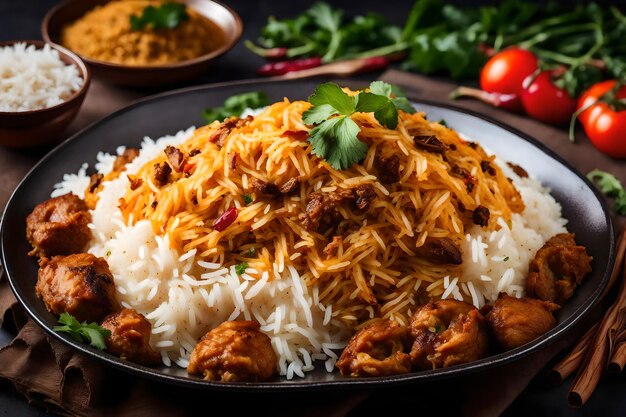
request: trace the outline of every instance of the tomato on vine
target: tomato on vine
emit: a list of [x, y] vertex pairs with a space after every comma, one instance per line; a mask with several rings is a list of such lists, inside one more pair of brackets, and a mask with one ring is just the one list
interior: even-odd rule
[[618, 84], [616, 80], [606, 80], [593, 85], [582, 94], [578, 103], [578, 117], [588, 138], [595, 147], [602, 152], [614, 158], [626, 158], [626, 85]]
[[480, 74], [480, 86], [483, 91], [506, 95], [514, 95], [517, 97], [506, 107], [513, 110], [520, 111], [523, 110], [520, 98], [523, 88], [522, 84], [525, 79], [536, 71], [538, 67], [538, 59], [533, 53], [527, 50], [518, 48], [509, 48], [497, 53], [490, 58], [483, 67]]
[[568, 93], [566, 89], [558, 87], [553, 80], [554, 71], [549, 70], [545, 70], [536, 75], [531, 75], [524, 80], [524, 87], [521, 94], [521, 99], [525, 112], [530, 116], [545, 123], [557, 125], [564, 124], [570, 120], [577, 107], [577, 101]]

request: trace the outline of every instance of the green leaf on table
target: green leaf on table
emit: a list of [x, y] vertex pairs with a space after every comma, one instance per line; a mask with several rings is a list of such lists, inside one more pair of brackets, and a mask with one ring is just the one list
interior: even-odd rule
[[614, 207], [616, 212], [622, 215], [626, 215], [626, 192], [620, 181], [611, 173], [595, 169], [587, 174], [587, 176], [591, 181], [595, 181], [602, 193], [614, 198]]
[[140, 31], [147, 27], [154, 29], [171, 29], [175, 28], [182, 23], [190, 19], [185, 5], [181, 3], [167, 2], [159, 6], [148, 6], [144, 8], [140, 16], [131, 15], [130, 18], [131, 30]]
[[75, 340], [82, 343], [87, 343], [96, 348], [102, 350], [106, 349], [106, 344], [105, 339], [111, 335], [110, 331], [101, 327], [96, 323], [79, 322], [75, 317], [68, 313], [64, 312], [60, 316], [58, 321], [59, 325], [53, 327], [53, 331], [67, 333]]

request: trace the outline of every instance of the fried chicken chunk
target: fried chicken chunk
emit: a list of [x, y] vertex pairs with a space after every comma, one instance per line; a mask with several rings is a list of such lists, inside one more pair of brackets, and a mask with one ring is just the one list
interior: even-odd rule
[[74, 316], [78, 321], [99, 322], [108, 314], [117, 310], [119, 306], [115, 298], [115, 286], [113, 277], [105, 260], [88, 253], [83, 253], [64, 256], [56, 256], [50, 259], [45, 257], [40, 259], [36, 293], [43, 301], [47, 309], [52, 313], [56, 315], [66, 312]]
[[526, 284], [526, 289], [528, 296], [562, 305], [568, 299], [572, 297], [575, 289], [586, 275], [591, 271], [591, 264], [592, 258], [588, 254], [585, 247], [576, 244], [574, 235], [569, 233], [564, 233], [556, 235], [547, 241], [543, 247], [538, 250], [530, 265], [530, 270]]
[[408, 328], [392, 320], [381, 320], [362, 328], [354, 334], [343, 351], [336, 365], [342, 374], [356, 377], [379, 376], [393, 375], [411, 372], [411, 363], [408, 353], [410, 349], [410, 337]]
[[146, 365], [158, 364], [160, 361], [160, 356], [157, 352], [153, 350], [149, 343], [151, 332], [151, 325], [145, 317], [133, 309], [124, 308], [120, 311], [109, 314], [104, 320], [100, 326], [110, 331], [111, 335], [106, 340], [107, 350], [111, 353], [129, 361]]
[[34, 249], [28, 255], [35, 256], [43, 256], [66, 255], [81, 252], [93, 236], [87, 224], [92, 220], [84, 201], [74, 194], [69, 193], [45, 201], [37, 205], [26, 219], [26, 237]]
[[530, 342], [553, 328], [556, 324], [556, 320], [552, 313], [560, 307], [553, 303], [526, 297], [520, 299], [512, 297], [505, 293], [501, 293], [486, 317], [496, 339], [503, 350], [510, 350]]
[[427, 303], [415, 312], [410, 321], [410, 329], [414, 342], [410, 354], [413, 365], [418, 369], [424, 370], [451, 366], [478, 360], [486, 354], [488, 347], [488, 335], [485, 320], [479, 311], [472, 305], [461, 301], [451, 300], [441, 300]]
[[237, 381], [261, 381], [270, 379], [276, 372], [278, 361], [269, 337], [260, 331], [260, 324], [255, 321], [226, 321], [207, 333], [196, 346], [191, 354], [188, 367], [188, 373], [203, 375], [205, 380], [210, 380], [230, 382]]

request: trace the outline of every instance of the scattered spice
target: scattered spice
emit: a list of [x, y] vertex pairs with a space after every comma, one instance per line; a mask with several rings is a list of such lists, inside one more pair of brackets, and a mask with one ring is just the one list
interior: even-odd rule
[[474, 210], [473, 215], [473, 221], [474, 223], [483, 227], [487, 225], [490, 217], [490, 212], [488, 208], [481, 205], [480, 205]]
[[444, 154], [447, 148], [445, 144], [440, 141], [435, 135], [419, 135], [413, 137], [415, 145], [418, 148], [424, 150], [428, 152], [435, 153]]

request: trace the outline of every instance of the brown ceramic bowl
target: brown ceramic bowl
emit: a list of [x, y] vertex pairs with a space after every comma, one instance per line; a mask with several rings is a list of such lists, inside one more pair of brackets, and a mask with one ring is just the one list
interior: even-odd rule
[[[230, 8], [216, 1], [208, 0], [183, 0], [184, 3], [212, 21], [222, 29], [225, 38], [224, 42], [218, 49], [194, 59], [170, 64], [138, 66], [123, 65], [90, 58], [79, 54], [84, 61], [89, 65], [95, 77], [115, 84], [131, 86], [144, 87], [176, 84], [193, 79], [207, 72], [214, 63], [215, 59], [227, 52], [237, 43], [241, 36], [243, 27], [240, 17]], [[68, 0], [49, 11], [42, 22], [41, 29], [43, 38], [47, 41], [56, 44], [61, 44], [61, 31], [65, 25], [75, 21], [97, 6], [105, 4], [111, 0]]]
[[[17, 112], [0, 112], [0, 145], [18, 148], [23, 148], [54, 144], [58, 142], [64, 130], [76, 116], [83, 102], [90, 83], [90, 72], [88, 68], [77, 55], [68, 50], [57, 45], [49, 45], [54, 49], [58, 51], [60, 59], [68, 65], [75, 65], [84, 80], [82, 87], [63, 103], [47, 108], [38, 110]], [[46, 42], [35, 40], [0, 41], [0, 48], [18, 43], [25, 43], [29, 45], [33, 45], [37, 48], [43, 48]]]

